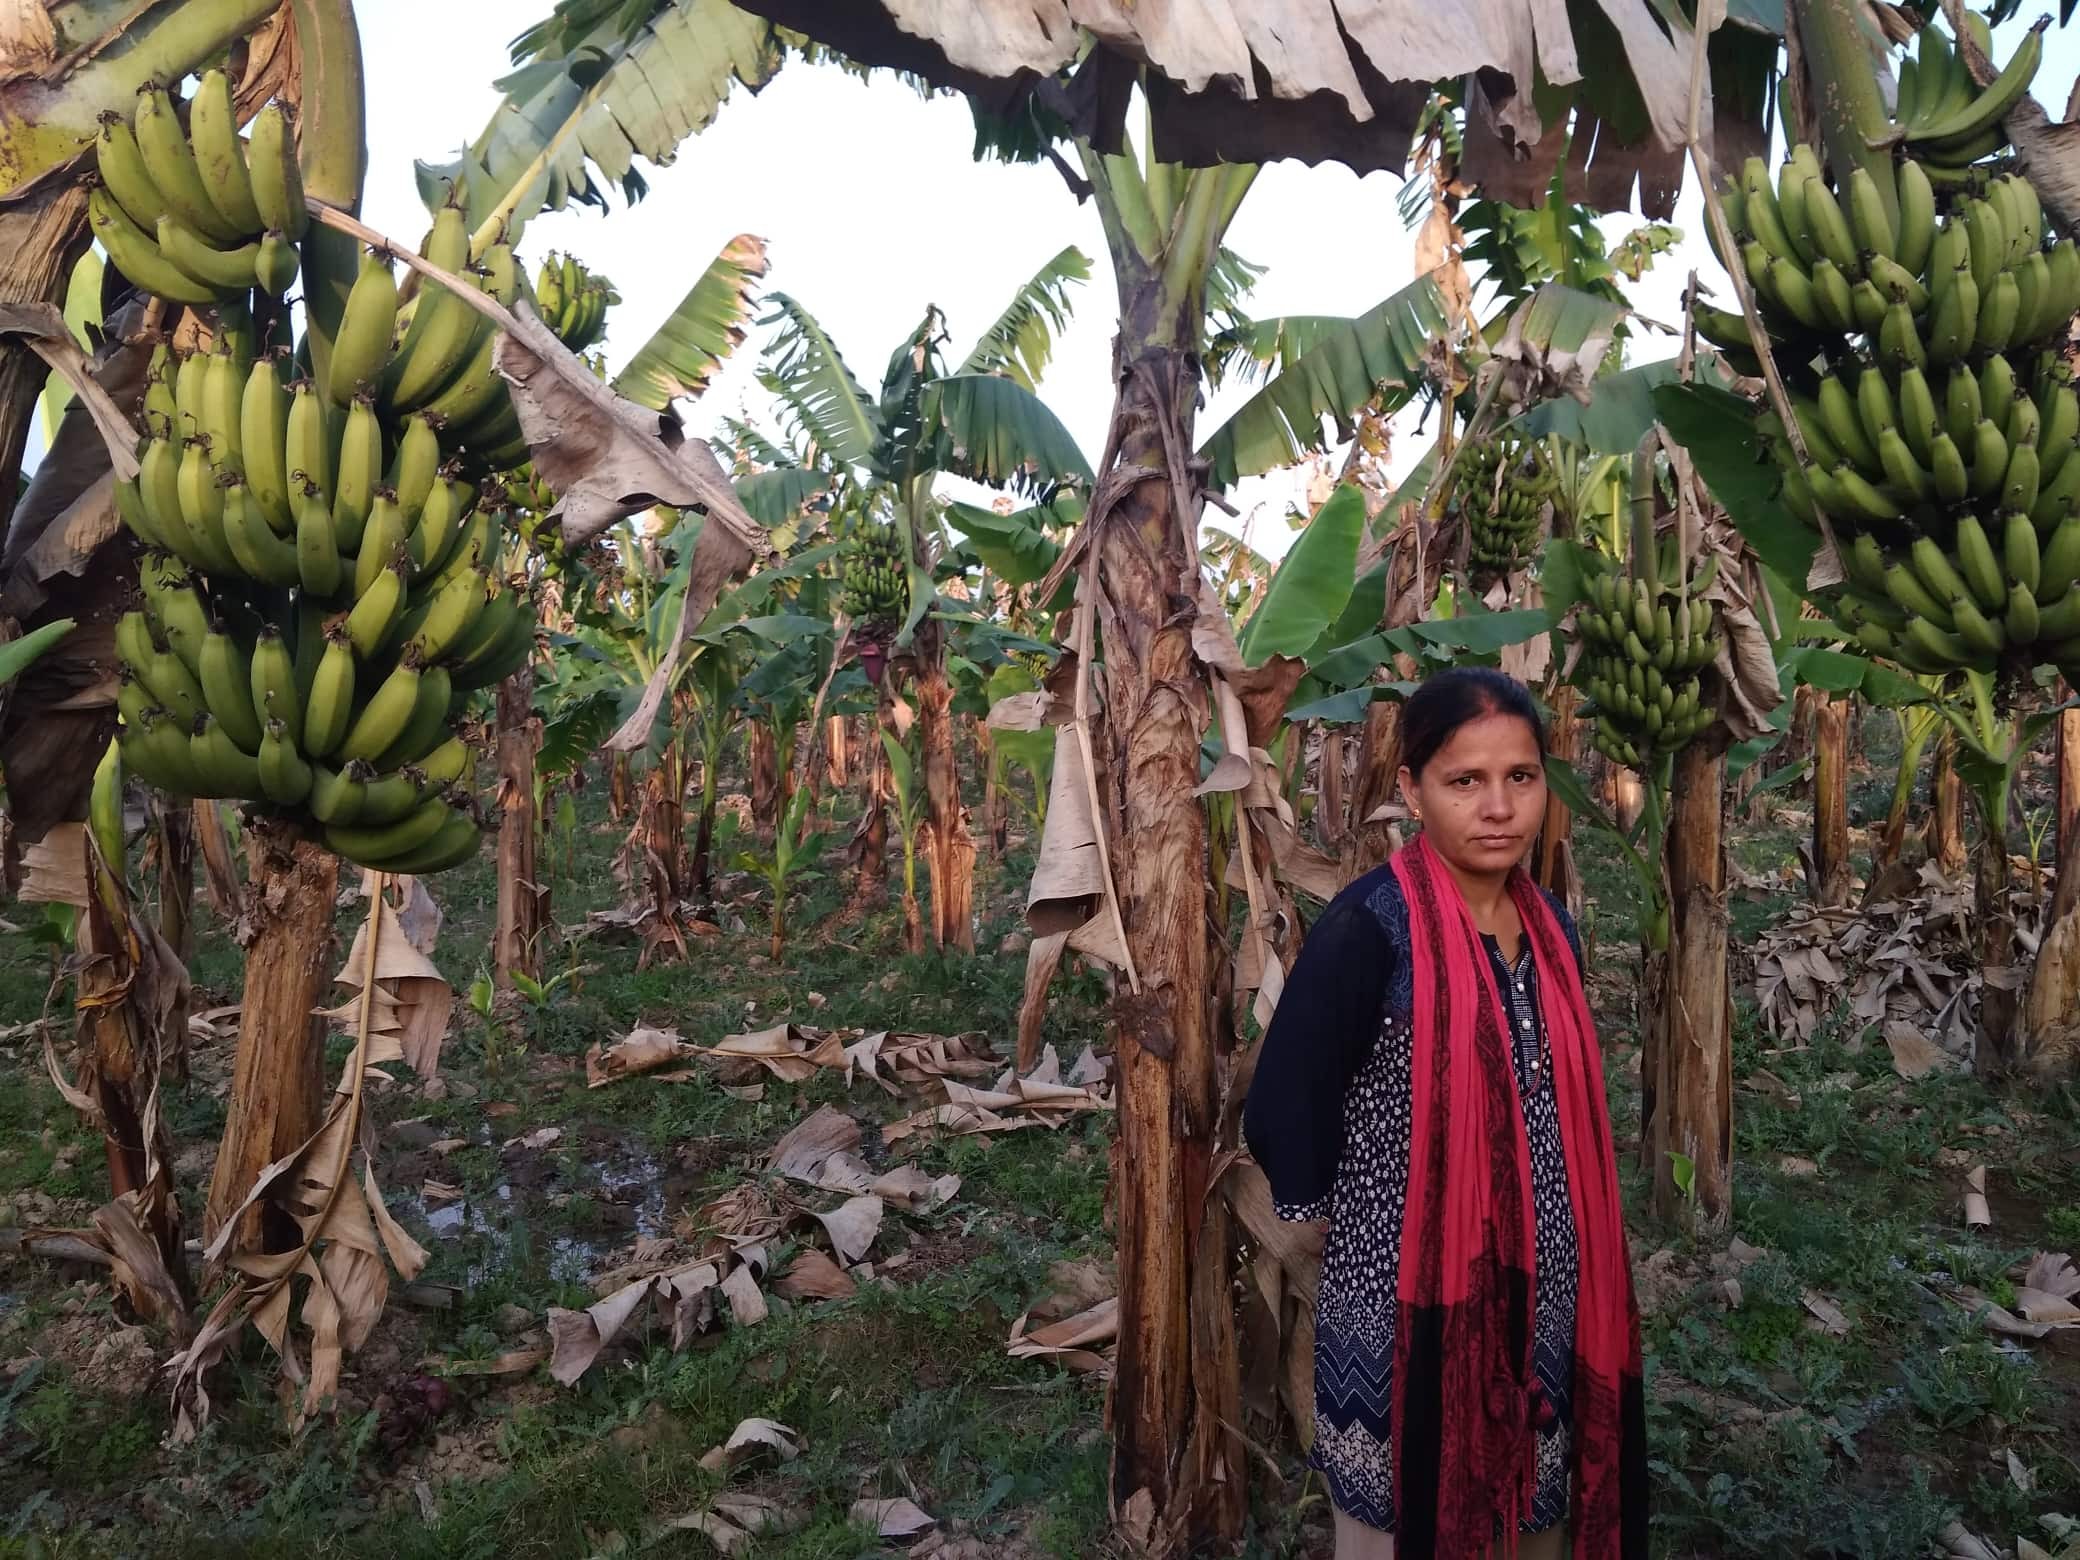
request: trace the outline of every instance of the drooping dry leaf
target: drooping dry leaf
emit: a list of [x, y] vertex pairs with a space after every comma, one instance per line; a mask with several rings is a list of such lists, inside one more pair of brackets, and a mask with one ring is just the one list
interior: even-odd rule
[[547, 1315], [552, 1344], [551, 1374], [561, 1385], [573, 1385], [593, 1364], [602, 1350], [614, 1339], [651, 1294], [655, 1279], [644, 1279], [631, 1283], [582, 1311], [570, 1311], [551, 1306]]
[[85, 848], [85, 825], [75, 822], [58, 823], [22, 852], [23, 879], [19, 897], [25, 902], [85, 906], [88, 901]]
[[501, 1149], [507, 1151], [517, 1148], [533, 1151], [545, 1150], [560, 1141], [563, 1135], [563, 1129], [555, 1126], [544, 1126], [502, 1141]]
[[878, 1536], [888, 1538], [907, 1538], [922, 1533], [936, 1525], [936, 1520], [906, 1497], [886, 1499], [865, 1499], [857, 1502], [850, 1508], [849, 1517], [855, 1523], [873, 1528]]
[[1965, 1309], [1986, 1329], [1998, 1335], [2028, 1340], [2042, 1339], [2056, 1329], [2053, 1324], [2029, 1321], [2015, 1315], [1975, 1289], [1965, 1286], [1954, 1286], [1942, 1290], [1947, 1297]]
[[801, 1443], [798, 1433], [788, 1426], [767, 1418], [751, 1417], [740, 1421], [724, 1444], [714, 1448], [700, 1459], [700, 1466], [711, 1471], [732, 1469], [761, 1454], [771, 1453], [781, 1462], [791, 1461], [800, 1453]]
[[677, 1517], [662, 1524], [660, 1531], [698, 1531], [725, 1556], [737, 1554], [749, 1540], [762, 1535], [789, 1532], [800, 1525], [800, 1515], [770, 1498], [745, 1491], [723, 1491], [717, 1494], [709, 1509]]
[[398, 912], [385, 894], [374, 899], [344, 963], [340, 983], [357, 996], [331, 1016], [350, 1024], [359, 1010], [359, 993], [367, 959], [367, 940], [374, 934], [380, 937], [374, 971], [377, 989], [370, 1041], [372, 1066], [402, 1059], [425, 1080], [437, 1076], [440, 1048], [450, 1024], [455, 993], [430, 960], [403, 935]]
[[1993, 1221], [1986, 1195], [1987, 1168], [1982, 1164], [1976, 1166], [1968, 1173], [1963, 1201], [1964, 1221], [1968, 1228], [1990, 1227]]
[[2021, 1280], [2024, 1285], [2057, 1297], [2070, 1298], [2080, 1294], [2080, 1270], [2076, 1270], [2073, 1259], [2069, 1254], [2037, 1251], [2024, 1267]]
[[842, 1299], [853, 1297], [857, 1290], [856, 1281], [818, 1247], [805, 1247], [778, 1280], [774, 1288], [789, 1300]]
[[734, 1322], [740, 1326], [754, 1326], [766, 1320], [769, 1314], [767, 1303], [750, 1268], [741, 1264], [734, 1267], [719, 1287], [729, 1302]]
[[90, 415], [105, 444], [107, 457], [116, 480], [136, 478], [140, 467], [137, 452], [140, 435], [93, 372], [85, 354], [57, 306], [48, 302], [0, 304], [0, 335], [18, 337], [63, 378]]
[[665, 1067], [697, 1052], [698, 1048], [682, 1042], [676, 1030], [639, 1027], [604, 1048], [596, 1041], [584, 1057], [589, 1088], [598, 1088], [623, 1078]]

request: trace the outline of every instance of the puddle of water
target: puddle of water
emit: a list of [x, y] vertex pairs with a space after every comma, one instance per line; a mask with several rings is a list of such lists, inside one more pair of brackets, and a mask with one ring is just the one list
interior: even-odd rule
[[[634, 1226], [603, 1231], [596, 1235], [561, 1233], [550, 1238], [545, 1258], [549, 1276], [557, 1282], [583, 1281], [603, 1258], [638, 1236], [656, 1235], [665, 1227], [665, 1201], [662, 1163], [647, 1154], [624, 1155], [598, 1167], [592, 1180], [573, 1191], [600, 1201], [633, 1206]], [[483, 1255], [470, 1263], [463, 1282], [474, 1287], [510, 1266], [523, 1232], [513, 1227], [514, 1188], [508, 1183], [499, 1183], [489, 1197], [471, 1197], [419, 1209], [430, 1232], [443, 1241], [474, 1237]]]

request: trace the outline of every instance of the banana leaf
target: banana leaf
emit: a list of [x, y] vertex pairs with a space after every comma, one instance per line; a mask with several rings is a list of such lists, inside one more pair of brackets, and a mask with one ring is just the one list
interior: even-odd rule
[[778, 326], [765, 351], [766, 366], [759, 375], [760, 382], [790, 409], [827, 458], [852, 466], [867, 466], [882, 432], [875, 402], [852, 373], [823, 326], [789, 294], [774, 292], [768, 296], [774, 310], [759, 322]]
[[1309, 452], [1329, 447], [1321, 425], [1328, 419], [1340, 440], [1350, 438], [1355, 414], [1376, 400], [1384, 413], [1403, 405], [1421, 385], [1421, 365], [1430, 341], [1445, 329], [1443, 297], [1427, 276], [1404, 287], [1361, 316], [1329, 326], [1204, 442], [1198, 454], [1209, 462], [1211, 484], [1224, 488], [1240, 478], [1296, 463]]
[[[1044, 533], [1043, 525], [1072, 523], [1081, 516], [1081, 505], [1065, 495], [1052, 506], [1035, 506], [1003, 514], [957, 501], [947, 503], [945, 514], [952, 527], [965, 537], [969, 548], [990, 572], [1013, 586], [1029, 585], [1045, 577], [1059, 555], [1061, 546]], [[1074, 513], [1064, 515], [1063, 510], [1073, 507]]]
[[74, 619], [65, 618], [43, 625], [0, 647], [0, 687], [10, 684], [25, 670], [71, 631], [75, 625]]
[[1755, 427], [1756, 410], [1746, 402], [1714, 386], [1665, 383], [1653, 391], [1653, 406], [1669, 435], [1689, 453], [1698, 474], [1768, 569], [1788, 582], [1804, 582], [1821, 541], [1820, 534], [1789, 511], [1778, 496], [1781, 480], [1774, 461], [1762, 459]]
[[1019, 288], [1010, 304], [977, 342], [958, 370], [965, 374], [1001, 374], [1029, 391], [1036, 390], [1052, 354], [1056, 335], [1066, 327], [1070, 315], [1069, 288], [1090, 280], [1090, 261], [1074, 244], [1063, 249]]
[[1057, 484], [1070, 483], [1088, 486], [1093, 479], [1090, 465], [1059, 418], [1036, 395], [1010, 379], [988, 374], [953, 374], [935, 382], [927, 395], [928, 411], [943, 439], [937, 468], [993, 486], [1007, 486], [1036, 497], [1051, 496]]
[[1362, 491], [1353, 484], [1344, 484], [1321, 506], [1272, 576], [1264, 598], [1237, 635], [1244, 664], [1258, 667], [1275, 654], [1300, 656], [1317, 643], [1325, 628], [1343, 612], [1353, 590], [1357, 552], [1367, 516]]
[[626, 200], [638, 200], [647, 188], [635, 162], [668, 163], [683, 140], [709, 125], [738, 82], [756, 92], [778, 71], [786, 56], [775, 24], [721, 0], [647, 0], [607, 7], [590, 0], [562, 0], [549, 17], [520, 36], [512, 47], [516, 69], [494, 84], [502, 96], [485, 128], [455, 160], [442, 164], [419, 162], [415, 170], [421, 198], [433, 210], [454, 186], [463, 190], [472, 221], [481, 225], [502, 209], [522, 223], [540, 210], [559, 210], [573, 200], [605, 207], [605, 187], [618, 184]]
[[763, 240], [741, 233], [726, 245], [655, 333], [639, 348], [612, 383], [615, 393], [650, 410], [663, 412], [674, 399], [699, 397], [722, 362], [741, 344], [767, 263]]
[[1540, 402], [1506, 425], [1531, 439], [1552, 434], [1601, 454], [1629, 455], [1656, 420], [1654, 393], [1659, 386], [1677, 383], [1676, 362], [1670, 358], [1596, 378], [1590, 388], [1587, 404], [1564, 395]]
[[762, 525], [776, 529], [796, 520], [812, 502], [831, 490], [832, 480], [829, 474], [819, 469], [787, 465], [737, 478], [732, 484], [745, 510]]

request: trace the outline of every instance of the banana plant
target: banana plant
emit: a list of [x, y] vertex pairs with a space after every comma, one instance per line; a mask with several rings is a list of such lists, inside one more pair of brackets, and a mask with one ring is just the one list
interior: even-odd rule
[[917, 839], [923, 822], [923, 799], [916, 784], [914, 763], [906, 746], [891, 732], [884, 730], [879, 733], [887, 763], [895, 817], [903, 847], [902, 908], [906, 951], [916, 954], [924, 951], [924, 937], [916, 890]]
[[811, 829], [811, 795], [808, 787], [797, 788], [781, 815], [770, 854], [740, 853], [737, 859], [738, 868], [756, 875], [765, 883], [771, 896], [770, 955], [776, 962], [783, 958], [788, 897], [794, 886], [820, 876], [815, 868], [828, 841], [828, 835]]

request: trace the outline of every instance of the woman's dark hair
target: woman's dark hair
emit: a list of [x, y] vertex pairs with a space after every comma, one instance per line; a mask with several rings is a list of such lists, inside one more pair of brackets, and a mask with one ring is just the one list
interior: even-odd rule
[[1428, 762], [1459, 728], [1473, 720], [1496, 714], [1518, 717], [1530, 727], [1541, 754], [1545, 751], [1545, 730], [1529, 692], [1522, 683], [1495, 668], [1477, 666], [1449, 668], [1428, 678], [1404, 701], [1400, 724], [1401, 762], [1418, 779]]

